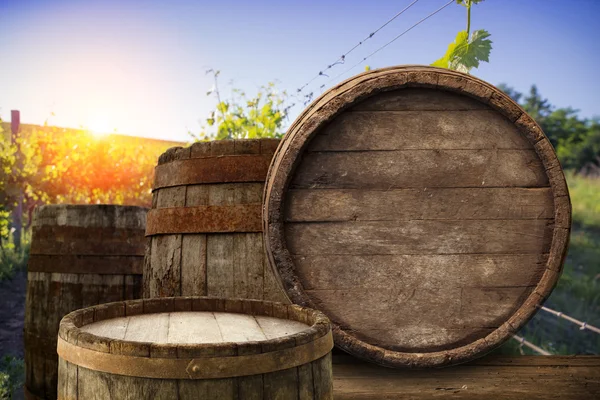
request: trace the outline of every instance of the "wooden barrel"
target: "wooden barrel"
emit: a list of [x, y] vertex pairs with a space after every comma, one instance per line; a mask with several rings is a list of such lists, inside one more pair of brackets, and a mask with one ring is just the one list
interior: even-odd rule
[[174, 147], [160, 156], [155, 172], [152, 208], [149, 212], [146, 234], [150, 239], [144, 267], [143, 298], [178, 296], [208, 296], [257, 299], [284, 302], [289, 302], [268, 265], [262, 239], [261, 202], [268, 167], [278, 143], [279, 139], [258, 139], [254, 140], [226, 140], [196, 143], [186, 148]]
[[108, 302], [140, 298], [145, 241], [144, 232], [147, 209], [141, 207], [106, 205], [47, 205], [36, 208], [32, 224], [32, 239], [29, 262], [24, 329], [26, 376], [25, 392], [29, 398], [56, 399], [58, 360], [56, 349], [56, 339], [61, 318], [68, 313], [81, 308]]
[[331, 351], [333, 343], [329, 321], [322, 313], [294, 305], [254, 300], [237, 300], [203, 297], [176, 297], [138, 300], [112, 303], [75, 311], [61, 321], [58, 343], [59, 363], [59, 399], [192, 399], [236, 400], [241, 399], [332, 399]]
[[293, 123], [274, 156], [266, 184], [263, 215], [266, 247], [272, 266], [279, 272], [286, 291], [292, 302], [321, 310], [332, 320], [335, 344], [358, 357], [387, 366], [444, 366], [477, 358], [502, 343], [527, 322], [549, 295], [560, 275], [569, 238], [571, 209], [566, 183], [554, 150], [539, 126], [511, 99], [495, 87], [469, 75], [432, 67], [404, 66], [366, 72], [344, 82], [317, 98]]

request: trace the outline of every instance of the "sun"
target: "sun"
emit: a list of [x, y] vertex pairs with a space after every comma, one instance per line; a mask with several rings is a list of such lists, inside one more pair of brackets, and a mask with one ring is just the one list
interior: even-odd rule
[[95, 136], [101, 137], [110, 134], [115, 128], [111, 123], [109, 118], [105, 115], [101, 114], [97, 114], [92, 116], [88, 121], [87, 125], [87, 129]]

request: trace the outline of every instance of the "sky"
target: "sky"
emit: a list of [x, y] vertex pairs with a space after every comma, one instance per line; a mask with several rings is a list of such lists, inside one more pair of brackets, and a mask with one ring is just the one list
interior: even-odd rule
[[[20, 110], [22, 123], [40, 124], [47, 120], [52, 126], [77, 127], [164, 139], [189, 141], [188, 131], [199, 132], [201, 122], [215, 106], [216, 98], [205, 94], [214, 84], [206, 69], [220, 69], [220, 89], [225, 98], [232, 86], [253, 94], [262, 85], [275, 81], [278, 89], [291, 94], [414, 0], [372, 1], [334, 0], [277, 1], [105, 0], [0, 0], [0, 118], [10, 121], [10, 110]], [[472, 9], [472, 30], [485, 29], [490, 32], [493, 45], [489, 63], [484, 63], [471, 73], [493, 84], [506, 83], [520, 91], [527, 91], [533, 83], [555, 106], [579, 109], [582, 117], [600, 116], [600, 82], [597, 71], [600, 60], [600, 27], [597, 20], [600, 10], [600, 0], [486, 0]], [[318, 77], [306, 90], [320, 94], [319, 86], [325, 84], [327, 88], [360, 72], [369, 64], [372, 69], [403, 64], [429, 64], [442, 56], [458, 31], [466, 28], [466, 10], [454, 3], [418, 26], [354, 69], [333, 79], [449, 0], [420, 0], [347, 56], [346, 64], [332, 67], [330, 77]], [[289, 123], [303, 110], [299, 105], [292, 110]]]

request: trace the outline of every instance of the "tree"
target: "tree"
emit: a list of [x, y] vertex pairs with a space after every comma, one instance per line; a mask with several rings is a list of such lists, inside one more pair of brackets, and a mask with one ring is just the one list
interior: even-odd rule
[[489, 62], [489, 57], [492, 47], [492, 41], [489, 39], [490, 33], [482, 29], [474, 31], [471, 35], [471, 11], [472, 5], [479, 3], [484, 0], [457, 0], [457, 3], [465, 7], [467, 12], [467, 28], [463, 31], [459, 31], [454, 41], [449, 46], [444, 56], [436, 61], [431, 65], [456, 70], [462, 72], [469, 73], [472, 68], [478, 68], [481, 61]]
[[199, 134], [189, 133], [195, 140], [258, 138], [267, 137], [283, 137], [283, 124], [292, 105], [285, 106], [288, 97], [286, 92], [279, 93], [272, 82], [260, 87], [258, 93], [253, 97], [248, 97], [245, 92], [233, 88], [231, 98], [223, 100], [218, 87], [218, 77], [221, 72], [210, 69], [206, 72], [213, 74], [214, 82], [213, 88], [207, 92], [208, 97], [214, 95], [218, 102], [202, 126]]
[[564, 108], [557, 108], [541, 95], [536, 85], [532, 85], [526, 96], [503, 83], [497, 86], [520, 104], [529, 115], [533, 117], [543, 130], [555, 148], [560, 161], [564, 168], [580, 170], [592, 165], [600, 166], [600, 122], [599, 118], [591, 119], [583, 119], [578, 116], [578, 111], [570, 107]]

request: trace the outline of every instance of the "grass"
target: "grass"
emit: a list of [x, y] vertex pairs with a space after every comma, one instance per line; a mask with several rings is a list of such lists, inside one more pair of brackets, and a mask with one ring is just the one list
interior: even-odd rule
[[[567, 173], [567, 178], [573, 210], [573, 223], [568, 254], [562, 275], [556, 287], [544, 305], [550, 308], [600, 328], [600, 178], [588, 178]], [[578, 326], [570, 322], [540, 310], [518, 334], [531, 342], [554, 354], [600, 354], [600, 335], [588, 330], [580, 330]], [[496, 351], [504, 354], [520, 354], [519, 344], [512, 339]], [[525, 354], [536, 354], [524, 347]]]
[[0, 399], [12, 399], [16, 397], [18, 392], [21, 391], [24, 383], [24, 373], [25, 369], [23, 360], [21, 359], [10, 356], [4, 356], [0, 361]]
[[24, 243], [20, 251], [16, 251], [13, 246], [9, 244], [9, 245], [4, 244], [3, 250], [0, 250], [0, 282], [7, 279], [11, 279], [15, 272], [26, 269], [29, 255], [29, 243]]

